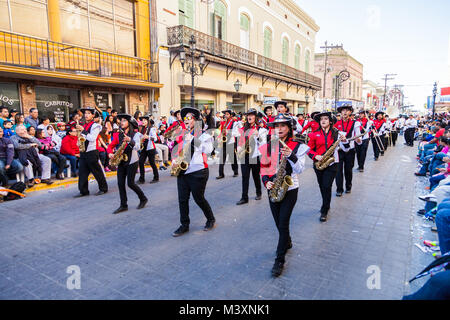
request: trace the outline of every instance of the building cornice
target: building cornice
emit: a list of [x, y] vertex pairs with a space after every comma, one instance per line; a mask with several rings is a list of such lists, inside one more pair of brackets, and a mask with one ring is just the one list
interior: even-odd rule
[[309, 27], [313, 29], [313, 31], [318, 32], [320, 28], [312, 18], [304, 11], [292, 0], [277, 0], [285, 7], [299, 18], [305, 22]]

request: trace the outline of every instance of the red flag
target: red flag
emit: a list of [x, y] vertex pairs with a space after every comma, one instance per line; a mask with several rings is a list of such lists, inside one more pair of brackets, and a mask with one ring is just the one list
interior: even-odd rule
[[444, 87], [446, 88], [441, 88], [441, 96], [450, 95], [450, 87]]

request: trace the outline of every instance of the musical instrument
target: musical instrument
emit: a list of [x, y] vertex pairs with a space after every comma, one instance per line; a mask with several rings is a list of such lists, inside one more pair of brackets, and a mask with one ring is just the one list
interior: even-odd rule
[[[284, 198], [288, 189], [293, 185], [293, 181], [292, 176], [286, 175], [286, 171], [287, 157], [284, 155], [282, 155], [279, 166], [274, 183], [273, 187], [269, 191], [269, 198], [271, 202], [281, 202]], [[288, 148], [288, 146], [281, 140], [278, 141], [285, 147]]]
[[184, 141], [184, 145], [177, 158], [173, 161], [171, 171], [171, 175], [174, 176], [179, 176], [179, 175], [182, 171], [186, 171], [188, 168], [189, 164], [187, 160], [187, 156], [189, 153], [189, 149], [191, 145], [191, 143], [186, 141]]
[[226, 143], [228, 139], [226, 129], [227, 124], [228, 126], [229, 121], [226, 121], [226, 122], [223, 126], [219, 135], [221, 139], [222, 142], [225, 143]]
[[177, 120], [176, 122], [176, 126], [175, 124], [174, 127], [164, 133], [163, 135], [165, 139], [170, 139], [170, 141], [173, 137], [173, 135], [178, 128], [179, 128], [180, 124]]
[[[81, 133], [82, 131], [77, 129], [77, 136], [78, 140], [77, 141], [77, 145], [79, 149], [80, 153], [86, 151], [86, 146], [85, 144], [86, 138], [81, 135]], [[79, 121], [77, 121], [77, 125], [79, 125]]]
[[259, 131], [257, 130], [255, 130], [248, 138], [245, 142], [244, 148], [240, 148], [238, 152], [238, 150], [235, 150], [236, 156], [239, 159], [244, 159], [245, 154], [250, 154], [252, 153], [252, 149], [250, 146], [250, 139], [256, 134], [254, 133]]
[[[121, 145], [117, 149], [113, 156], [110, 160], [110, 164], [113, 166], [117, 167], [120, 163], [122, 161], [128, 161], [128, 157], [125, 153], [124, 155], [124, 151], [128, 142], [124, 141], [123, 141]], [[119, 131], [123, 133], [126, 137], [126, 135], [123, 130], [119, 128]]]
[[373, 133], [374, 137], [375, 140], [379, 150], [384, 152], [385, 150], [384, 151], [384, 146], [380, 137], [379, 136], [378, 132], [373, 128], [371, 131]]
[[[146, 135], [148, 136], [152, 127], [154, 127], [149, 123], [148, 122], [148, 127], [145, 134]], [[140, 150], [142, 151], [144, 148], [144, 139], [142, 139], [141, 142], [141, 146]], [[150, 138], [148, 139], [149, 141], [150, 143]]]
[[[317, 170], [323, 170], [327, 168], [330, 165], [335, 162], [334, 153], [336, 148], [338, 148], [341, 141], [341, 139], [337, 139], [329, 149], [322, 155], [322, 159], [315, 162], [315, 166]], [[353, 140], [355, 140], [365, 135], [366, 134], [365, 132], [346, 140], [349, 142]]]

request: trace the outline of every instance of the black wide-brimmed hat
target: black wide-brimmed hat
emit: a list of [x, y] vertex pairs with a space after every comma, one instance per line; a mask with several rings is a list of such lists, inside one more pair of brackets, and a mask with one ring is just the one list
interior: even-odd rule
[[195, 119], [198, 120], [199, 120], [201, 115], [199, 110], [191, 107], [185, 107], [180, 110], [181, 117], [184, 118], [188, 113], [192, 113]]
[[288, 125], [289, 127], [293, 127], [295, 121], [293, 117], [290, 115], [286, 113], [280, 113], [282, 114], [278, 114], [275, 118], [274, 121], [267, 123], [267, 126], [271, 127], [275, 127], [276, 124], [280, 123], [284, 123]]
[[142, 115], [144, 116], [140, 116], [139, 119], [139, 120], [146, 119], [147, 121], [151, 118], [150, 117], [149, 115]]
[[93, 114], [95, 114], [96, 110], [95, 108], [89, 107], [84, 107], [79, 109], [83, 114], [87, 111], [89, 111]]
[[287, 110], [288, 113], [289, 111], [289, 107], [287, 106], [287, 102], [285, 101], [276, 101], [274, 104], [275, 110], [278, 106], [279, 105], [283, 105]]
[[310, 117], [315, 121], [314, 117], [316, 117], [314, 116], [318, 114], [321, 112], [316, 111], [314, 112], [312, 112]]
[[262, 119], [263, 118], [266, 116], [261, 112], [260, 111], [257, 113], [257, 117]]
[[256, 116], [258, 115], [258, 111], [254, 108], [249, 108], [247, 112], [245, 112], [245, 115], [254, 114]]
[[379, 118], [378, 117], [379, 114], [384, 115], [385, 113], [381, 111], [379, 111], [375, 113], [375, 118]]
[[94, 118], [100, 118], [101, 116], [100, 111], [99, 113], [96, 109], [94, 113]]
[[222, 111], [223, 114], [228, 113], [233, 116], [235, 116], [235, 112], [231, 109], [227, 109]]
[[318, 112], [314, 117], [313, 119], [318, 123], [320, 123], [320, 118], [323, 116], [327, 116], [329, 119], [331, 124], [335, 122], [335, 119], [333, 119], [333, 116], [331, 112]]
[[173, 116], [177, 117], [177, 114], [180, 113], [181, 110], [176, 110], [175, 112], [174, 110]]
[[264, 107], [263, 111], [264, 113], [265, 115], [268, 109], [273, 109], [273, 107], [269, 105], [269, 106]]
[[345, 104], [337, 108], [337, 112], [341, 113], [340, 112], [344, 109], [347, 109], [351, 111], [352, 113], [353, 111], [354, 110], [352, 105], [348, 104]]
[[132, 116], [128, 114], [118, 114], [117, 117], [119, 119], [125, 119], [132, 125], [136, 128], [139, 126], [137, 120]]

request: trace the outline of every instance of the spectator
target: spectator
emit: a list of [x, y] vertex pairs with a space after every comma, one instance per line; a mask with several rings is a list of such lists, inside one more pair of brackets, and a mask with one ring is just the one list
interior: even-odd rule
[[174, 111], [172, 110], [171, 109], [170, 114], [168, 121], [168, 126], [170, 127], [177, 119], [174, 115]]
[[110, 141], [110, 137], [113, 131], [113, 126], [115, 122], [114, 117], [111, 115], [109, 115], [105, 121], [105, 124], [104, 124], [106, 128], [106, 135], [108, 135], [109, 136], [108, 141]]
[[37, 129], [38, 125], [39, 125], [38, 112], [37, 108], [31, 108], [29, 112], [29, 116], [25, 119], [25, 123]]
[[115, 111], [114, 108], [111, 112], [111, 115], [115, 118], [116, 118], [118, 113], [116, 109]]
[[[51, 177], [51, 159], [37, 152], [37, 148], [41, 147], [40, 141], [26, 131], [28, 130], [22, 124], [16, 127], [16, 135], [11, 137], [14, 147], [18, 154], [18, 159], [24, 167], [25, 176], [29, 179], [28, 183], [28, 187], [31, 187], [34, 183], [34, 169], [40, 174], [42, 178], [41, 182], [48, 184], [52, 184]], [[29, 127], [29, 132], [34, 132], [34, 127]]]
[[13, 127], [12, 122], [8, 119], [3, 122], [4, 133], [4, 137], [7, 138], [9, 138], [16, 133], [14, 131], [12, 128]]
[[139, 127], [141, 124], [142, 126], [142, 122], [139, 120], [142, 115], [142, 112], [138, 110], [134, 113], [134, 120], [135, 118], [138, 122]]
[[[31, 126], [26, 129], [26, 130], [29, 135], [35, 137], [36, 129], [33, 127]], [[16, 129], [16, 134], [17, 132], [17, 127]]]
[[3, 130], [4, 129], [0, 128], [0, 180], [2, 187], [7, 187], [8, 183], [8, 175], [10, 174], [12, 175], [22, 171], [23, 170], [23, 166], [18, 160], [14, 159], [14, 146], [12, 141], [8, 138], [4, 137]]
[[71, 127], [75, 127], [77, 123], [78, 122], [79, 122], [81, 118], [80, 117], [78, 113], [79, 112], [76, 112], [74, 113], [70, 116], [68, 126]]
[[113, 107], [109, 106], [106, 109], [106, 111], [102, 111], [102, 117], [105, 122], [108, 117], [109, 117], [112, 110], [112, 108]]
[[44, 130], [44, 135], [46, 135], [46, 130], [49, 125], [50, 125], [50, 121], [49, 117], [45, 116], [41, 118], [41, 124], [38, 125], [36, 129], [40, 129]]
[[4, 106], [0, 106], [0, 127], [3, 128], [5, 127], [3, 125], [4, 121], [9, 120], [9, 113], [8, 108]]
[[109, 142], [109, 137], [106, 133], [107, 129], [106, 127], [103, 127], [97, 138], [97, 150], [99, 151], [99, 155], [101, 163], [103, 166], [105, 170], [105, 172], [107, 172], [111, 171], [108, 165], [109, 161], [109, 158], [107, 153], [107, 149], [110, 141]]
[[54, 133], [54, 130], [52, 125], [48, 125], [47, 128], [46, 137], [50, 137], [52, 142], [55, 144], [54, 148], [56, 151], [60, 152], [61, 145], [62, 139], [60, 136]]
[[72, 177], [78, 177], [77, 170], [77, 161], [80, 157], [80, 153], [78, 145], [78, 140], [77, 131], [75, 127], [70, 127], [67, 129], [67, 133], [62, 140], [60, 153], [70, 162], [71, 169], [72, 173]]
[[67, 133], [66, 128], [66, 124], [63, 122], [59, 122], [57, 125], [57, 130], [56, 135], [58, 135], [62, 140], [64, 137]]
[[9, 112], [9, 119], [14, 123], [12, 124], [16, 124], [15, 119], [16, 121], [16, 116], [18, 113], [19, 112], [15, 109], [11, 109]]
[[63, 170], [69, 166], [66, 163], [66, 158], [57, 151], [55, 149], [56, 144], [53, 142], [51, 137], [45, 137], [44, 135], [43, 129], [37, 129], [36, 132], [36, 138], [40, 141], [41, 145], [39, 148], [40, 153], [49, 158], [50, 158], [53, 163], [57, 166], [56, 179], [62, 180], [65, 178], [62, 176]]
[[13, 128], [14, 132], [15, 132], [16, 127], [19, 125], [25, 125], [26, 128], [30, 127], [30, 125], [29, 123], [25, 123], [25, 118], [23, 114], [21, 113], [17, 113], [15, 116]]

